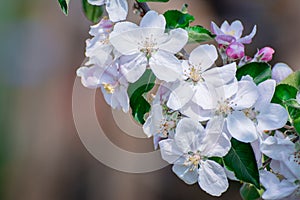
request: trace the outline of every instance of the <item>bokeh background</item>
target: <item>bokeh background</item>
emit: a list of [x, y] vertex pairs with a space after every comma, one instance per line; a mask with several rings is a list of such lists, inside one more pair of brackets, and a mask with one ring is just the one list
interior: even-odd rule
[[[0, 200], [7, 200], [114, 200], [157, 200], [216, 199], [201, 191], [197, 185], [187, 186], [172, 173], [170, 166], [154, 172], [143, 174], [129, 174], [110, 169], [92, 157], [82, 144], [77, 134], [72, 115], [72, 89], [76, 74], [76, 69], [80, 66], [84, 59], [85, 40], [89, 37], [88, 31], [91, 24], [83, 14], [80, 1], [71, 0], [69, 17], [64, 16], [61, 11], [56, 0], [32, 0], [12, 1], [0, 0], [0, 125]], [[189, 3], [189, 12], [197, 18], [193, 24], [200, 24], [209, 29], [211, 20], [220, 25], [225, 19], [231, 22], [236, 19], [240, 19], [244, 23], [245, 29], [244, 34], [248, 34], [254, 25], [258, 25], [258, 31], [252, 44], [246, 47], [247, 54], [253, 55], [257, 49], [266, 46], [272, 46], [276, 51], [272, 64], [279, 62], [285, 62], [294, 69], [300, 69], [300, 0], [246, 0], [242, 1], [230, 0], [170, 0], [168, 4], [154, 3], [149, 4], [152, 8], [160, 12], [170, 9], [180, 9], [183, 3]], [[101, 93], [97, 91], [96, 105], [99, 121], [104, 125], [111, 140], [119, 145], [136, 152], [146, 152], [152, 150], [152, 140], [134, 138], [123, 134], [114, 123], [110, 109], [103, 100]], [[238, 191], [240, 184], [232, 181], [230, 188], [220, 199], [240, 199]], [[139, 17], [130, 12], [128, 17], [132, 20], [138, 21]], [[133, 1], [129, 0], [129, 5], [132, 6]], [[86, 103], [83, 97], [80, 102]]]

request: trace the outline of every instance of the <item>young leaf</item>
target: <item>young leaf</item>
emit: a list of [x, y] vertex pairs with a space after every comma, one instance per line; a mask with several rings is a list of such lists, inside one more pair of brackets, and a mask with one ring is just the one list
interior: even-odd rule
[[154, 87], [155, 83], [155, 76], [152, 72], [152, 71], [148, 69], [139, 80], [134, 83], [130, 84], [127, 91], [130, 99], [130, 106], [132, 110], [132, 115], [137, 122], [141, 124], [145, 124], [144, 115], [149, 112], [151, 106], [150, 105], [144, 98], [144, 94], [148, 92]]
[[240, 191], [241, 197], [245, 200], [255, 200], [260, 198], [260, 194], [258, 190], [252, 184], [244, 183], [242, 187], [241, 186]]
[[242, 66], [242, 67], [237, 70], [236, 76], [239, 81], [243, 76], [250, 75], [253, 79], [256, 84], [258, 84], [266, 80], [271, 78], [271, 72], [272, 74], [271, 67], [269, 64], [261, 62], [252, 62]]
[[89, 20], [94, 23], [95, 23], [99, 22], [102, 16], [103, 12], [103, 7], [101, 6], [92, 5], [87, 2], [87, 0], [82, 0], [82, 4], [84, 13], [88, 20]]
[[215, 35], [210, 32], [210, 31], [206, 29], [201, 26], [197, 25], [198, 26], [186, 27], [185, 29], [188, 33], [189, 38], [189, 42], [204, 42], [212, 40], [215, 36]]
[[292, 86], [297, 89], [300, 90], [300, 71], [297, 71], [291, 74], [285, 79], [281, 82], [279, 83], [282, 84], [286, 84]]
[[260, 188], [259, 179], [259, 174], [257, 165], [254, 153], [252, 148], [250, 144], [241, 142], [233, 138], [232, 137], [231, 142], [232, 146], [228, 154], [224, 157], [224, 161], [225, 165], [232, 169], [236, 177], [240, 180], [254, 185], [258, 188]]
[[167, 2], [170, 0], [136, 0], [139, 2]]
[[285, 84], [279, 84], [278, 86], [277, 84], [275, 91], [272, 101], [273, 103], [277, 103], [282, 105], [285, 106], [285, 104], [284, 102], [291, 99], [295, 99], [296, 98], [297, 90], [295, 87]]
[[62, 10], [65, 15], [68, 15], [69, 3], [70, 0], [58, 0], [58, 4], [59, 3]]
[[195, 20], [194, 16], [190, 15], [191, 14], [180, 12], [182, 11], [174, 10], [169, 10], [163, 14], [166, 20], [166, 27], [167, 29], [184, 28], [188, 27], [191, 22]]

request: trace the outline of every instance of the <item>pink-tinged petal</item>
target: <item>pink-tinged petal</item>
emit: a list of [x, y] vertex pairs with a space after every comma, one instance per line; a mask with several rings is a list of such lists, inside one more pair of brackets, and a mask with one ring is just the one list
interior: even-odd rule
[[258, 113], [256, 120], [257, 118], [258, 126], [259, 130], [263, 131], [266, 130], [275, 130], [283, 127], [286, 123], [288, 119], [288, 114], [287, 110], [280, 105], [278, 104], [272, 104], [274, 103], [267, 105], [259, 110], [259, 115]]
[[255, 25], [252, 31], [249, 35], [243, 37], [238, 40], [237, 41], [244, 44], [250, 44], [252, 42], [252, 38], [255, 36], [256, 32], [256, 25]]
[[106, 3], [106, 9], [108, 13], [109, 17], [112, 22], [116, 22], [118, 21], [125, 20], [127, 16], [128, 12], [128, 7], [127, 0], [111, 0]]
[[183, 82], [177, 81], [176, 86], [177, 87], [171, 88], [171, 93], [168, 100], [167, 105], [168, 107], [174, 110], [178, 110], [184, 106], [188, 101], [190, 101], [194, 93], [190, 86], [191, 85], [186, 82]]
[[174, 137], [175, 142], [178, 147], [183, 153], [187, 153], [190, 151], [197, 151], [198, 145], [199, 143], [205, 135], [204, 129], [202, 125], [197, 121], [193, 120], [189, 118], [182, 118], [177, 125], [176, 129], [176, 133]]
[[183, 164], [174, 164], [172, 168], [172, 171], [181, 179], [187, 184], [190, 185], [195, 184], [198, 180], [198, 173], [196, 169], [194, 170], [190, 169], [192, 168], [188, 166], [186, 166]]
[[151, 57], [149, 63], [150, 67], [157, 78], [164, 81], [169, 82], [175, 81], [181, 77], [183, 72], [182, 70], [180, 61], [172, 54], [162, 51], [158, 51]]
[[199, 185], [204, 191], [213, 196], [221, 196], [221, 194], [227, 190], [229, 185], [227, 177], [225, 172], [222, 166], [215, 162], [210, 160], [209, 160], [202, 162], [198, 171], [199, 175], [198, 181]]
[[77, 76], [81, 77], [81, 81], [84, 86], [88, 88], [94, 89], [99, 87], [101, 83], [100, 84], [100, 80], [101, 74], [102, 74], [104, 69], [101, 68], [96, 66], [91, 67], [87, 67], [83, 66], [85, 67], [79, 67], [81, 68], [77, 69]]
[[283, 63], [277, 63], [272, 69], [272, 79], [273, 79], [278, 83], [285, 79], [287, 77], [292, 73], [293, 73], [293, 71], [287, 64]]
[[136, 55], [128, 56], [122, 56], [120, 59], [120, 70], [127, 80], [132, 83], [135, 82], [142, 76], [146, 69], [147, 64], [147, 60], [145, 56], [142, 54], [134, 54]]
[[234, 99], [232, 100], [231, 105], [235, 110], [239, 110], [249, 108], [253, 106], [257, 100], [259, 95], [257, 87], [253, 81], [242, 80], [238, 82], [238, 90]]
[[259, 61], [268, 62], [272, 60], [273, 55], [275, 52], [275, 50], [273, 48], [269, 47], [265, 47], [261, 49], [260, 49], [255, 56], [255, 58]]
[[218, 35], [222, 35], [225, 33], [213, 22], [211, 22], [211, 29], [214, 34]]
[[192, 65], [195, 65], [195, 67], [198, 67], [202, 70], [200, 71], [205, 71], [212, 66], [218, 57], [218, 54], [216, 49], [214, 45], [204, 44], [206, 45], [201, 45], [196, 48], [191, 52], [189, 60]]
[[159, 48], [162, 50], [175, 54], [179, 52], [186, 44], [188, 40], [188, 32], [183, 29], [180, 28], [172, 30], [165, 36], [160, 38], [160, 40], [158, 37]]
[[181, 150], [176, 144], [173, 139], [166, 139], [159, 142], [159, 143], [162, 159], [166, 161], [171, 164], [175, 163], [183, 154], [183, 152]]
[[99, 22], [100, 23], [90, 26], [90, 29], [89, 34], [93, 36], [97, 36], [99, 34], [107, 34], [112, 30], [114, 25], [112, 21], [108, 19], [104, 18]]
[[227, 30], [227, 34], [232, 35], [237, 39], [239, 39], [241, 37], [243, 30], [244, 29], [242, 24], [239, 20], [235, 20], [230, 26]]
[[226, 54], [229, 58], [234, 59], [234, 60], [243, 58], [245, 54], [244, 52], [245, 48], [243, 44], [239, 42], [234, 42], [232, 43], [228, 46], [226, 50]]
[[154, 28], [158, 28], [163, 30], [164, 33], [166, 23], [165, 18], [162, 14], [158, 14], [158, 13], [152, 10], [148, 12], [147, 12], [145, 16], [142, 19], [140, 23], [140, 27]]
[[225, 34], [223, 35], [217, 35], [215, 38], [215, 39], [218, 44], [227, 45], [228, 45], [236, 41], [235, 37], [230, 35], [225, 35]]
[[208, 157], [214, 157], [212, 156], [222, 157], [226, 155], [229, 151], [231, 147], [231, 144], [229, 139], [223, 131], [223, 128], [225, 120], [222, 116], [216, 116], [209, 120], [206, 127], [206, 135], [202, 141], [201, 144], [202, 142], [201, 150], [202, 154]]
[[228, 31], [226, 30], [228, 30], [230, 26], [227, 20], [226, 20], [222, 23], [221, 28], [221, 29], [224, 33]]
[[231, 135], [236, 139], [242, 142], [243, 142], [247, 143], [252, 142], [259, 138], [258, 137], [254, 124], [250, 119], [246, 117], [244, 113], [240, 111], [233, 111], [227, 118], [227, 128]]
[[215, 87], [219, 87], [228, 83], [234, 79], [235, 78], [236, 70], [236, 63], [234, 62], [227, 65], [225, 65], [221, 67], [215, 67], [208, 70], [202, 73], [202, 77], [204, 78], [205, 82], [215, 86]]
[[282, 160], [287, 159], [288, 156], [294, 153], [295, 149], [295, 146], [293, 142], [292, 142], [288, 139], [281, 139], [273, 136], [269, 136], [267, 139], [262, 142], [260, 147], [260, 151], [269, 157], [276, 160]]

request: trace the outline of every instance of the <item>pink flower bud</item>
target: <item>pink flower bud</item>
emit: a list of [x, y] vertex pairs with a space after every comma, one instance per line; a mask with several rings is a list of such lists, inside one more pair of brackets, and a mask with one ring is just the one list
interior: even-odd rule
[[268, 62], [272, 60], [272, 57], [275, 51], [273, 48], [269, 47], [265, 47], [261, 49], [260, 49], [255, 56], [255, 58], [259, 61], [261, 61]]
[[232, 43], [227, 47], [226, 52], [227, 56], [232, 59], [240, 59], [245, 56], [244, 50], [244, 46], [243, 44], [238, 42], [233, 42], [235, 43]]

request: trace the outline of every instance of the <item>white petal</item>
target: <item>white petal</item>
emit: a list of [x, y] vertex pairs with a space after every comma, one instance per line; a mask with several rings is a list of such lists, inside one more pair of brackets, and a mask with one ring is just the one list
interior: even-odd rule
[[280, 105], [278, 104], [272, 104], [274, 103], [267, 105], [259, 110], [260, 113], [259, 114], [257, 117], [258, 125], [259, 130], [273, 130], [281, 128], [285, 125], [288, 119], [288, 115], [287, 110]]
[[269, 79], [259, 84], [258, 87], [259, 97], [255, 105], [256, 108], [259, 109], [264, 107], [265, 105], [270, 103], [273, 97], [275, 90], [276, 84], [275, 80], [273, 80]]
[[254, 82], [250, 81], [242, 80], [238, 82], [238, 89], [237, 93], [235, 97], [232, 101], [232, 106], [235, 110], [239, 110], [249, 108], [253, 106], [258, 98], [259, 94], [258, 93], [257, 87]]
[[222, 23], [221, 28], [221, 29], [223, 32], [227, 32], [227, 31], [230, 27], [230, 26], [227, 20], [226, 20]]
[[102, 72], [103, 74], [103, 69], [95, 66], [91, 67], [81, 67], [77, 69], [77, 76], [81, 77], [81, 81], [84, 86], [88, 88], [94, 89], [100, 86], [100, 79]]
[[211, 22], [211, 29], [214, 34], [219, 35], [224, 34], [222, 30], [213, 22]]
[[213, 118], [207, 123], [206, 130], [206, 135], [201, 143], [202, 143], [201, 151], [203, 155], [207, 156], [208, 157], [214, 157], [212, 156], [222, 157], [226, 155], [229, 151], [231, 147], [231, 144], [229, 139], [223, 131], [223, 128], [225, 120], [222, 116], [219, 117], [217, 116]]
[[159, 48], [168, 52], [175, 54], [181, 50], [186, 44], [188, 40], [188, 32], [183, 29], [179, 28], [177, 29], [171, 30], [168, 35], [161, 40], [159, 40]]
[[233, 137], [238, 140], [246, 143], [255, 141], [258, 137], [254, 124], [250, 119], [246, 117], [244, 113], [240, 111], [233, 111], [227, 118], [227, 128], [230, 133], [232, 136]]
[[169, 163], [172, 164], [178, 160], [183, 154], [183, 152], [178, 147], [174, 141], [173, 139], [166, 139], [159, 142], [159, 143], [162, 159], [163, 159]]
[[272, 69], [272, 78], [278, 83], [285, 79], [288, 76], [292, 73], [293, 73], [293, 71], [287, 64], [283, 63], [277, 63], [277, 65], [276, 63]]
[[242, 24], [239, 20], [234, 20], [236, 21], [232, 22], [230, 26], [227, 30], [227, 32], [233, 33], [233, 34], [236, 39], [239, 39], [241, 36], [244, 28]]
[[191, 101], [189, 101], [185, 106], [180, 109], [180, 112], [184, 115], [193, 119], [197, 121], [206, 121], [210, 119], [213, 114], [213, 110], [205, 110], [195, 103]]
[[212, 109], [216, 107], [216, 102], [214, 94], [214, 90], [209, 88], [209, 85], [208, 85], [204, 83], [198, 83], [194, 88], [196, 89], [195, 93], [192, 99], [193, 102], [200, 106], [204, 109]]
[[140, 27], [156, 28], [161, 29], [163, 30], [162, 34], [164, 32], [166, 23], [164, 16], [162, 14], [158, 14], [158, 13], [152, 10], [148, 12], [147, 12], [145, 16], [142, 19], [140, 23]]
[[181, 64], [177, 58], [173, 55], [169, 53], [162, 51], [158, 51], [151, 57], [149, 63], [150, 67], [155, 75], [158, 79], [163, 80], [167, 82], [171, 82], [176, 80], [180, 78], [183, 72], [182, 71]]
[[127, 113], [129, 110], [129, 98], [127, 92], [127, 87], [121, 86], [119, 89], [118, 93], [113, 94], [116, 96], [116, 97], [119, 103], [122, 108], [123, 112]]
[[215, 88], [215, 92], [216, 92], [214, 99], [217, 100], [223, 100], [231, 98], [237, 93], [238, 89], [238, 82], [235, 78], [233, 82], [222, 86], [217, 88]]
[[150, 115], [147, 119], [144, 125], [143, 126], [143, 130], [148, 137], [150, 137], [152, 136], [160, 133], [160, 126], [163, 119], [163, 117], [162, 108], [160, 104], [154, 104], [153, 106], [152, 104]]
[[204, 72], [203, 73], [202, 75], [205, 81], [206, 82], [215, 86], [215, 87], [219, 87], [228, 83], [234, 79], [235, 78], [236, 70], [236, 64], [234, 61], [233, 63], [219, 67], [215, 67], [208, 70]]
[[120, 20], [125, 20], [127, 16], [128, 11], [128, 7], [127, 0], [110, 0], [106, 5], [106, 9], [109, 15], [109, 19], [113, 22], [122, 21]]
[[188, 83], [184, 82], [177, 81], [176, 87], [172, 88], [169, 89], [171, 89], [171, 93], [168, 100], [167, 105], [168, 107], [174, 110], [178, 110], [184, 106], [192, 97], [194, 93]]
[[187, 153], [190, 151], [194, 151], [198, 150], [198, 143], [201, 141], [205, 134], [203, 126], [200, 123], [189, 118], [182, 118], [177, 125], [176, 129], [176, 133], [174, 137], [176, 143], [178, 147], [179, 148], [180, 148], [182, 152]]
[[189, 60], [191, 64], [195, 65], [196, 66], [200, 66], [201, 70], [204, 71], [211, 67], [214, 63], [218, 57], [218, 54], [216, 49], [214, 45], [210, 45], [206, 44], [205, 45], [201, 45], [196, 48], [191, 52]]
[[195, 170], [191, 170], [191, 167], [186, 166], [182, 164], [174, 164], [172, 168], [172, 171], [181, 179], [187, 184], [191, 185], [197, 182], [198, 178], [198, 173], [196, 169]]
[[283, 139], [277, 138], [273, 136], [269, 136], [266, 140], [263, 141], [260, 147], [261, 152], [268, 156], [269, 157], [276, 160], [283, 160], [285, 159], [294, 152], [294, 148], [295, 146], [293, 142], [292, 142], [288, 139]]
[[121, 72], [125, 77], [128, 81], [132, 83], [135, 82], [142, 76], [146, 69], [147, 63], [147, 61], [146, 57], [142, 54], [134, 54], [136, 55], [128, 56], [122, 56], [120, 59], [120, 68]]
[[199, 175], [198, 182], [200, 187], [205, 191], [211, 195], [215, 196], [219, 196], [224, 192], [226, 191], [229, 185], [228, 182], [227, 177], [224, 170], [222, 166], [221, 166], [217, 163], [213, 161], [208, 160], [204, 162], [202, 162], [200, 167], [198, 171]]
[[252, 42], [252, 38], [255, 36], [256, 32], [256, 25], [255, 25], [250, 34], [241, 38], [238, 40], [237, 41], [244, 44], [250, 44]]
[[96, 5], [101, 6], [101, 5], [105, 4], [106, 0], [88, 0], [88, 3], [92, 5]]

